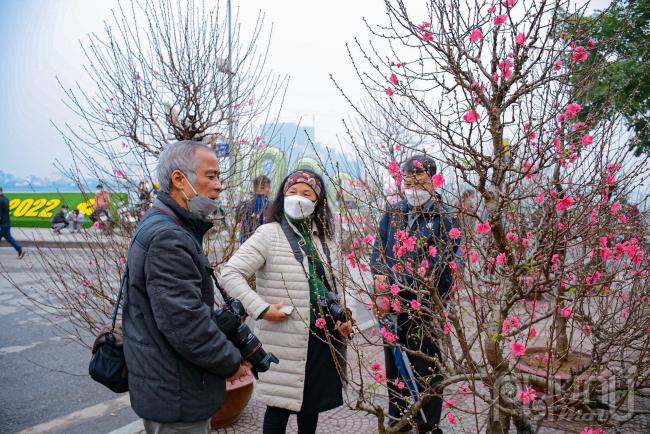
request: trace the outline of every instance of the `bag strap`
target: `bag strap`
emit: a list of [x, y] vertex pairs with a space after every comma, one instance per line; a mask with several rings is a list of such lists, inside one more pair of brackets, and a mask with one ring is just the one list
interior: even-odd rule
[[[303, 262], [304, 258], [303, 251], [307, 256], [308, 258], [313, 257], [312, 253], [303, 238], [298, 236], [290, 225], [287, 219], [283, 216], [281, 223], [282, 229], [290, 245], [296, 260], [301, 266], [308, 281], [310, 280], [309, 274], [305, 268]], [[321, 261], [314, 261], [314, 265], [318, 276], [329, 291], [332, 292], [332, 288], [330, 284]], [[323, 235], [320, 233], [319, 238], [328, 262], [331, 264], [331, 260], [329, 248], [326, 243]], [[334, 276], [331, 277], [334, 282], [334, 292], [337, 292], [336, 282]]]
[[[158, 207], [154, 207], [162, 211], [162, 213], [153, 215], [144, 219], [136, 229], [129, 245], [129, 250], [135, 241], [138, 235], [143, 229], [145, 227], [150, 226], [155, 223], [166, 221], [171, 221], [178, 224], [174, 218], [162, 209]], [[128, 265], [127, 263], [121, 277], [120, 288], [119, 288], [112, 316], [112, 323], [111, 332], [114, 331], [118, 314], [120, 303], [124, 289], [128, 281]]]

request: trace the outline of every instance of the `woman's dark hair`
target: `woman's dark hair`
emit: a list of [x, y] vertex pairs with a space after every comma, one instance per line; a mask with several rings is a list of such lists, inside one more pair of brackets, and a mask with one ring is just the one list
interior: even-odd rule
[[[322, 193], [318, 198], [313, 216], [315, 224], [319, 232], [328, 238], [332, 238], [333, 219], [332, 214], [327, 201], [327, 195], [325, 189], [325, 184], [321, 176], [309, 170], [299, 169], [302, 171], [308, 172], [318, 179], [323, 187]], [[281, 223], [284, 213], [284, 186], [291, 173], [282, 182], [276, 194], [265, 215], [265, 223], [276, 222]]]

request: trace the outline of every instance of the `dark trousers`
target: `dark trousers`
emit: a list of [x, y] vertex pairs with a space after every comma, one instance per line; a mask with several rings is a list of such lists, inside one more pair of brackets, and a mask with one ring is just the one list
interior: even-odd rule
[[306, 413], [298, 412], [298, 413], [282, 408], [267, 406], [263, 423], [263, 434], [285, 434], [290, 414], [297, 414], [298, 434], [315, 434], [318, 421], [319, 413]]
[[[412, 350], [418, 350], [432, 357], [440, 357], [440, 352], [434, 339], [430, 336], [431, 330], [417, 330], [422, 327], [422, 322], [414, 322], [408, 319], [408, 314], [399, 314], [397, 318], [398, 336], [397, 340], [402, 346]], [[393, 382], [399, 375], [392, 352], [388, 346], [384, 350], [385, 355], [386, 375], [388, 380], [389, 402], [389, 415], [395, 418], [400, 418], [412, 405], [413, 401], [407, 386], [400, 390]], [[437, 432], [442, 412], [442, 391], [438, 391], [438, 395], [425, 400], [421, 408], [426, 418], [426, 423], [419, 411], [414, 419], [420, 433]], [[408, 355], [414, 375], [417, 381], [420, 392], [426, 389], [430, 390], [443, 379], [434, 364], [424, 359]], [[428, 387], [424, 381], [420, 381], [418, 377], [426, 377], [430, 381]]]
[[22, 253], [22, 248], [20, 244], [12, 237], [10, 229], [11, 229], [10, 223], [4, 223], [0, 225], [0, 242], [4, 238], [11, 244], [18, 253]]

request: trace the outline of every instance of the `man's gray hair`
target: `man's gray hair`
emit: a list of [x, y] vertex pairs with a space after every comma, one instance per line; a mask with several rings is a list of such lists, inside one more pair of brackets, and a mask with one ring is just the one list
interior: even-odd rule
[[195, 141], [185, 140], [168, 145], [159, 156], [156, 172], [161, 191], [170, 193], [172, 189], [171, 176], [174, 170], [179, 170], [184, 173], [190, 183], [193, 185], [196, 179], [196, 161], [195, 157], [196, 151], [200, 148], [207, 148], [204, 144]]

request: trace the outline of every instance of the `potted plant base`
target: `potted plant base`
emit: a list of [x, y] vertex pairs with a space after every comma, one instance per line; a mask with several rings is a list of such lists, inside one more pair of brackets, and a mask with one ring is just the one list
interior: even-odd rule
[[[542, 378], [549, 378], [553, 381], [562, 384], [569, 380], [572, 371], [578, 371], [591, 363], [591, 358], [589, 354], [577, 351], [570, 351], [565, 358], [560, 361], [553, 357], [546, 359], [548, 351], [546, 347], [531, 347], [526, 350], [526, 354], [518, 359], [512, 368], [517, 371], [530, 374]], [[582, 405], [579, 401], [552, 395], [545, 387], [531, 385], [537, 392], [544, 395], [547, 399], [548, 410], [553, 414], [558, 415], [573, 412], [581, 413]], [[578, 388], [585, 386], [588, 380], [597, 374], [590, 368], [578, 376], [575, 382]], [[609, 371], [605, 369], [597, 375], [601, 380], [608, 377]]]
[[211, 418], [211, 429], [216, 429], [230, 426], [238, 421], [242, 412], [250, 400], [252, 395], [254, 383], [253, 376], [250, 374], [234, 382], [226, 381], [226, 398], [223, 405]]
[[[571, 375], [571, 371], [579, 370], [591, 362], [591, 358], [589, 354], [577, 351], [571, 351], [559, 362], [555, 356], [549, 356], [549, 350], [545, 347], [531, 347], [526, 349], [526, 353], [518, 359], [513, 368], [520, 372], [528, 373], [539, 377], [546, 378], [550, 377], [555, 381], [562, 383], [568, 380]], [[587, 377], [591, 373], [587, 371], [580, 376], [580, 378]], [[545, 392], [545, 390], [537, 390], [540, 392]]]

